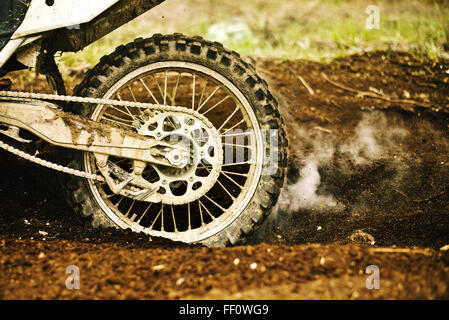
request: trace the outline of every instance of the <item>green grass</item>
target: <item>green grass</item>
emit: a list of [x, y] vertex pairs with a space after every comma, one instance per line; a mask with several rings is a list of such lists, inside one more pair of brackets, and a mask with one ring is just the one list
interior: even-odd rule
[[165, 3], [108, 35], [76, 54], [65, 53], [61, 59], [63, 70], [81, 69], [96, 64], [102, 55], [112, 52], [118, 45], [127, 43], [140, 36], [147, 37], [157, 32], [164, 33], [179, 32], [207, 37], [210, 26], [233, 17], [239, 17], [244, 20], [254, 35], [239, 42], [225, 41], [224, 45], [245, 55], [291, 59], [307, 59], [322, 61], [359, 52], [390, 49], [410, 52], [417, 56], [424, 55], [434, 58], [448, 55], [443, 48], [449, 44], [449, 9], [431, 1], [392, 1], [382, 0], [375, 3], [380, 9], [380, 28], [370, 30], [365, 27], [366, 14], [364, 9], [375, 2], [370, 0], [356, 1], [309, 1], [285, 0], [278, 2], [267, 0], [229, 1], [205, 0], [192, 0], [180, 2], [176, 0], [167, 0]]

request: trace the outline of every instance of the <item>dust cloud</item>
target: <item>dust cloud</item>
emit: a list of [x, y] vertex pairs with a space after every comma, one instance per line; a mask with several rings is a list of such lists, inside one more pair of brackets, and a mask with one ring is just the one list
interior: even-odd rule
[[300, 168], [296, 168], [299, 172], [299, 176], [296, 182], [286, 185], [282, 191], [275, 211], [296, 212], [301, 209], [314, 210], [322, 212], [338, 212], [345, 209], [346, 205], [336, 200], [334, 196], [328, 191], [328, 186], [321, 180], [320, 168], [334, 166], [345, 176], [350, 175], [356, 167], [367, 166], [376, 161], [387, 159], [394, 163], [396, 174], [388, 179], [400, 180], [401, 174], [406, 168], [399, 160], [404, 157], [405, 152], [402, 148], [404, 139], [408, 137], [409, 131], [397, 123], [393, 125], [382, 112], [373, 112], [365, 114], [354, 130], [354, 134], [344, 141], [339, 141], [335, 136], [319, 127], [314, 128], [315, 132], [311, 134], [308, 130], [297, 128], [296, 133], [303, 145], [297, 149], [305, 150], [302, 155], [304, 159]]

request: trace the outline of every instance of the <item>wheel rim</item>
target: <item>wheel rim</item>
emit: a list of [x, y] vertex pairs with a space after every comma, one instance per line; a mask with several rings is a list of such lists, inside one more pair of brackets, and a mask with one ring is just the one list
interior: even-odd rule
[[[256, 190], [262, 170], [263, 156], [263, 137], [255, 114], [249, 102], [239, 89], [229, 80], [215, 71], [203, 66], [186, 62], [168, 61], [151, 64], [137, 69], [116, 82], [103, 97], [124, 100], [181, 106], [194, 109], [205, 116], [213, 124], [221, 139], [221, 145], [224, 161], [221, 165], [215, 182], [204, 193], [193, 201], [184, 203], [180, 200], [176, 204], [140, 202], [118, 195], [113, 195], [105, 184], [89, 180], [89, 186], [95, 200], [101, 208], [115, 224], [122, 228], [130, 228], [134, 231], [190, 243], [203, 240], [223, 230], [241, 214], [252, 198]], [[133, 110], [103, 105], [96, 107], [91, 116], [93, 120], [113, 123], [120, 126], [153, 136], [148, 130], [142, 132], [143, 110]], [[162, 173], [162, 169], [148, 164], [145, 174], [148, 179], [157, 179], [163, 191], [162, 183], [167, 174]], [[85, 170], [89, 172], [97, 172], [94, 156], [85, 152], [84, 157]], [[129, 171], [129, 160], [109, 159]], [[175, 126], [175, 116], [167, 126], [167, 136], [170, 135], [169, 125]], [[188, 177], [193, 178], [201, 176], [199, 171]], [[165, 122], [157, 122], [156, 127], [161, 128]], [[181, 183], [172, 190], [182, 190]], [[207, 163], [203, 175], [208, 176]], [[147, 123], [148, 127], [157, 131], [152, 125]], [[218, 142], [213, 145], [218, 149]], [[174, 115], [166, 114], [168, 118]], [[171, 174], [176, 177], [176, 172]]]

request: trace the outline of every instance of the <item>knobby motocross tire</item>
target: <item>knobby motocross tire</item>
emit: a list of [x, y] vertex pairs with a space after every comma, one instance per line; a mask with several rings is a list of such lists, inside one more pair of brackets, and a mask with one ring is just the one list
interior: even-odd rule
[[[120, 79], [137, 69], [148, 65], [168, 61], [179, 61], [191, 63], [205, 67], [225, 77], [241, 91], [250, 104], [256, 116], [261, 130], [277, 129], [277, 154], [278, 162], [277, 169], [266, 175], [261, 175], [252, 198], [246, 207], [234, 221], [222, 230], [198, 242], [208, 246], [226, 246], [245, 242], [246, 238], [261, 225], [268, 215], [276, 202], [284, 182], [287, 163], [287, 140], [284, 128], [285, 124], [278, 110], [278, 103], [268, 89], [267, 83], [257, 75], [254, 67], [241, 59], [238, 53], [225, 49], [220, 43], [207, 41], [199, 37], [188, 37], [181, 34], [165, 35], [158, 34], [146, 39], [139, 38], [126, 45], [119, 46], [113, 53], [103, 57], [97, 65], [88, 71], [84, 79], [74, 90], [74, 95], [86, 97], [102, 98], [109, 89]], [[107, 227], [116, 225], [101, 208], [93, 195], [87, 180], [73, 176], [67, 176], [62, 184], [69, 202], [75, 211], [85, 217], [94, 227], [103, 226]], [[81, 171], [85, 169], [83, 152], [68, 150], [63, 152], [66, 164]], [[77, 103], [67, 106], [67, 111], [87, 117], [91, 117], [97, 105]], [[266, 144], [264, 152], [264, 167], [268, 165], [270, 154], [270, 147]]]

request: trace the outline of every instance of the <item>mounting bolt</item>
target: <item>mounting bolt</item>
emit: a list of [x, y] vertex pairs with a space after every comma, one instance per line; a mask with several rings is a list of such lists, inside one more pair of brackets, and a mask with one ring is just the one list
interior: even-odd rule
[[105, 167], [106, 164], [105, 161], [101, 160], [97, 162], [97, 165], [102, 168]]
[[162, 184], [165, 184], [163, 185], [167, 184], [167, 180], [162, 180]]

